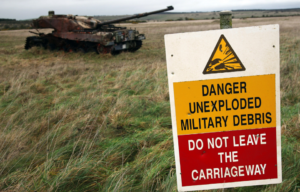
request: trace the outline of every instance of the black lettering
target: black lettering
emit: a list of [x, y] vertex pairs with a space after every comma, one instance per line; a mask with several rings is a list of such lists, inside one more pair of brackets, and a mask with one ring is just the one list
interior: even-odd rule
[[184, 120], [181, 120], [181, 129], [184, 130], [189, 130], [189, 126], [188, 119], [186, 119], [184, 124]]
[[228, 116], [227, 115], [225, 119], [223, 115], [222, 118], [224, 122], [225, 128], [227, 125]]
[[201, 119], [204, 121], [204, 127], [206, 130], [206, 122], [207, 118], [206, 117], [204, 118]]
[[198, 127], [195, 127], [194, 123], [194, 119], [192, 119], [193, 125], [193, 129], [198, 129]]
[[213, 83], [211, 86], [210, 95], [213, 93], [216, 95], [215, 89]]
[[[232, 94], [232, 90], [230, 82], [229, 84], [228, 82], [225, 86], [225, 90], [227, 94]], [[228, 87], [229, 85], [229, 89]]]
[[253, 118], [253, 114], [248, 114], [248, 125], [252, 125], [254, 122]]
[[241, 109], [245, 109], [247, 107], [247, 103], [246, 99], [242, 98], [240, 100], [240, 107]]
[[191, 118], [190, 120], [189, 118], [189, 125], [191, 131], [192, 129]]
[[269, 119], [265, 121], [268, 123], [271, 123], [272, 121], [271, 114], [272, 113], [268, 112], [266, 114], [266, 119]]
[[219, 111], [221, 111], [221, 107], [224, 107], [224, 101], [223, 100], [219, 100]]
[[191, 113], [195, 113], [195, 102], [193, 102], [193, 103], [194, 106], [192, 111], [191, 107], [191, 103], [189, 103], [189, 109]]
[[262, 119], [263, 125], [265, 122], [265, 118], [264, 113], [262, 113], [262, 117], [263, 121]]
[[[239, 103], [237, 99], [233, 99], [232, 102], [232, 107], [235, 111], [236, 110], [239, 108]], [[236, 107], [234, 106], [234, 102], [236, 102]]]
[[242, 114], [241, 117], [241, 125], [247, 125], [247, 123], [246, 114]]
[[[238, 126], [239, 124], [239, 120], [240, 122], [239, 117], [240, 116], [235, 115], [233, 117], [234, 126]], [[236, 121], [237, 118], [237, 123]]]
[[197, 101], [197, 113], [199, 113], [199, 108], [202, 113], [203, 113], [203, 102], [201, 102], [201, 107]]
[[207, 96], [208, 94], [208, 90], [209, 90], [207, 85], [202, 85], [202, 92], [203, 96]]
[[248, 109], [252, 109], [253, 107], [252, 103], [253, 105], [253, 97], [249, 97], [248, 100]]
[[235, 93], [239, 93], [238, 89], [239, 87], [238, 86], [238, 82], [234, 82], [233, 85], [233, 92]]
[[209, 119], [208, 129], [209, 128], [212, 126], [214, 129], [214, 125], [211, 117]]
[[261, 98], [259, 97], [255, 97], [255, 108], [259, 108], [261, 105]]
[[258, 120], [260, 125], [261, 123], [261, 114], [259, 113], [255, 113], [255, 123], [256, 125]]
[[246, 93], [246, 82], [240, 82], [240, 92], [241, 94], [243, 89], [244, 89], [244, 93]]
[[218, 123], [221, 128], [222, 126], [221, 121], [221, 117], [215, 117], [216, 125], [216, 129], [218, 127]]
[[230, 111], [231, 109], [232, 108], [228, 108], [228, 103], [226, 99], [226, 111]]
[[206, 112], [210, 112], [210, 110], [206, 108], [210, 108], [209, 107], [208, 103], [209, 105], [209, 101], [205, 101], [204, 104], [204, 111]]
[[218, 94], [219, 96], [221, 92], [223, 96], [224, 93], [224, 87], [222, 83], [222, 88], [218, 83], [217, 85]]
[[200, 130], [201, 128], [201, 118], [198, 118], [199, 128]]
[[212, 100], [211, 102], [212, 104], [212, 108], [211, 112], [215, 111], [213, 110], [217, 111], [216, 105], [217, 101], [213, 102]]

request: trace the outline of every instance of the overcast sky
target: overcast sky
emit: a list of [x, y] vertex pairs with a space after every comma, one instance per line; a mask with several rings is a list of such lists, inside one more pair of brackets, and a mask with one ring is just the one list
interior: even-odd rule
[[25, 19], [37, 18], [41, 15], [47, 15], [49, 10], [54, 10], [56, 14], [92, 15], [116, 15], [133, 14], [147, 12], [165, 8], [166, 6], [173, 5], [176, 12], [205, 11], [233, 10], [236, 9], [273, 9], [296, 8], [300, 8], [300, 0], [150, 0], [146, 1], [138, 0], [0, 0], [0, 18]]

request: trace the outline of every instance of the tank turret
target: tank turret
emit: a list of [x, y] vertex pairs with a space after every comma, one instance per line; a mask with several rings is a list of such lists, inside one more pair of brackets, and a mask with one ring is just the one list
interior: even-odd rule
[[126, 29], [126, 27], [115, 27], [113, 24], [132, 19], [143, 17], [150, 15], [175, 9], [171, 5], [165, 9], [144, 13], [109, 21], [102, 22], [92, 17], [88, 17], [73, 15], [55, 15], [54, 11], [49, 11], [48, 16], [41, 16], [40, 18], [33, 20], [32, 27], [36, 29], [45, 28], [51, 28], [53, 29], [52, 33], [46, 34], [42, 33], [30, 32], [36, 34], [36, 36], [27, 37], [25, 47], [25, 49], [29, 49], [34, 46], [41, 46], [47, 49], [53, 50], [56, 49], [62, 49], [67, 52], [70, 51], [80, 51], [85, 52], [91, 50], [95, 50], [99, 53], [109, 53], [116, 54], [125, 50], [134, 52], [142, 46], [142, 42], [145, 38], [145, 34], [139, 34], [138, 30]]

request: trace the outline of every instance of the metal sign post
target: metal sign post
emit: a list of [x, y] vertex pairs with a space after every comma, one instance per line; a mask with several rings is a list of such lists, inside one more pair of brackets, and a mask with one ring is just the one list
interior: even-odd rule
[[220, 29], [225, 29], [232, 28], [232, 12], [230, 11], [221, 11], [220, 14]]

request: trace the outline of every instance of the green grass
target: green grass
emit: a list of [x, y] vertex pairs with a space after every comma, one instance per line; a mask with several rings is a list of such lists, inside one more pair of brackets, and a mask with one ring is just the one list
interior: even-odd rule
[[[115, 57], [108, 55], [66, 53], [59, 51], [51, 52], [37, 47], [26, 51], [22, 47], [25, 39], [21, 34], [14, 37], [0, 35], [0, 152], [0, 191], [7, 191], [173, 191], [177, 190], [170, 109], [163, 37], [164, 33], [203, 30], [218, 28], [218, 23], [210, 23], [196, 26], [192, 23], [166, 25], [156, 24], [138, 25], [140, 31], [146, 33], [147, 37], [142, 48], [135, 53], [123, 53]], [[300, 136], [299, 125], [300, 121], [299, 72], [299, 28], [289, 26], [287, 20], [280, 20], [281, 24], [281, 80], [282, 148], [283, 180], [282, 184], [227, 189], [224, 191], [297, 191], [300, 184]], [[236, 23], [236, 25], [256, 25], [256, 20]], [[274, 20], [260, 20], [259, 24], [272, 22]], [[10, 47], [6, 42], [10, 42]]]

